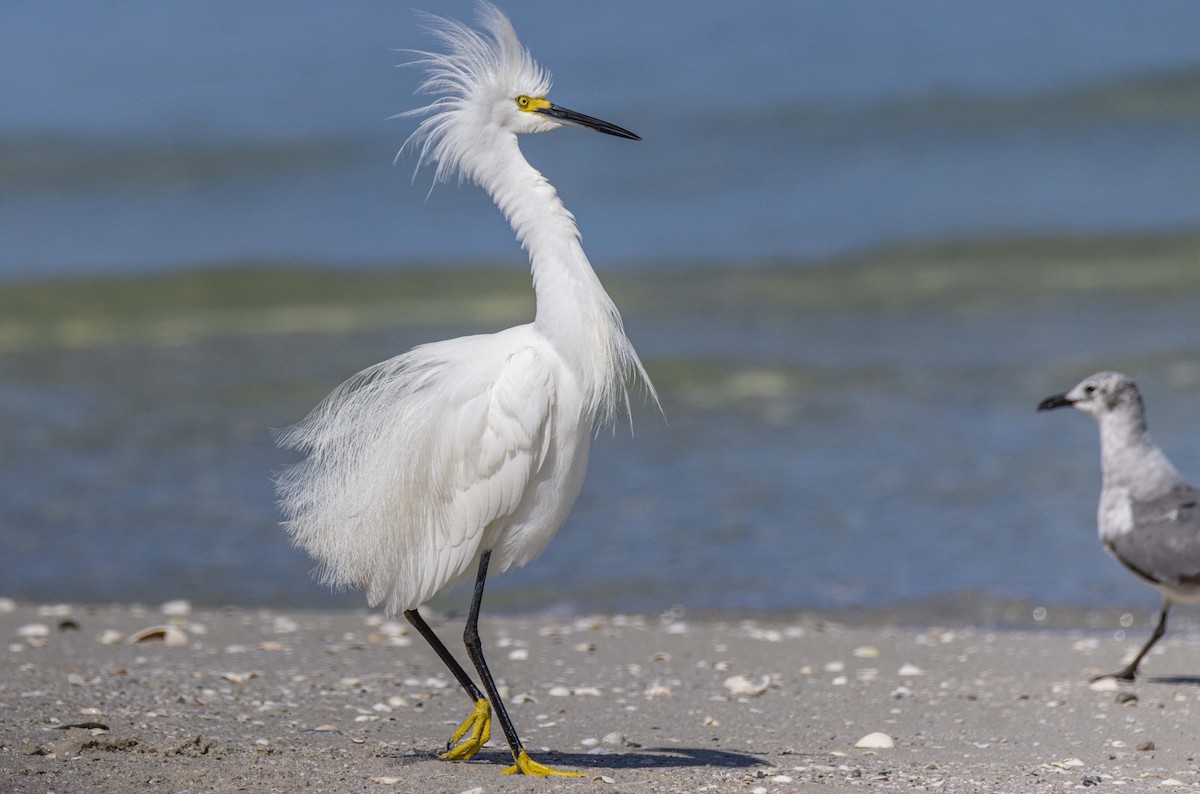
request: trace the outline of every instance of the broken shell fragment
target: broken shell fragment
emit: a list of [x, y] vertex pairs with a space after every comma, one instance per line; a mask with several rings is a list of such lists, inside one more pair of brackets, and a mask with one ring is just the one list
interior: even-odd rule
[[160, 625], [146, 628], [132, 634], [128, 639], [128, 643], [137, 643], [162, 640], [167, 646], [185, 646], [188, 642], [188, 636], [183, 630], [175, 626], [167, 625]]

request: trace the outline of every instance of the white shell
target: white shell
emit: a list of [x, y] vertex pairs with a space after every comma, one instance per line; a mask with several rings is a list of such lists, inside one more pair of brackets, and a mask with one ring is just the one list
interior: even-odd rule
[[895, 745], [894, 739], [888, 734], [881, 732], [873, 732], [862, 737], [856, 742], [855, 747], [869, 749], [892, 749]]
[[177, 617], [189, 615], [192, 610], [192, 606], [189, 600], [183, 599], [175, 599], [162, 604], [160, 610], [164, 615]]
[[725, 689], [736, 695], [753, 696], [757, 696], [763, 694], [767, 690], [770, 680], [768, 676], [763, 676], [758, 682], [753, 682], [741, 675], [736, 675], [726, 679], [724, 685]]

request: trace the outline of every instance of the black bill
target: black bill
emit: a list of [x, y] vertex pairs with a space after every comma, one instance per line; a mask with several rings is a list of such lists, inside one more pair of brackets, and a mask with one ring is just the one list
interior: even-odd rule
[[1047, 397], [1040, 402], [1037, 407], [1037, 411], [1043, 411], [1070, 406], [1074, 404], [1065, 393]]
[[640, 136], [628, 130], [605, 121], [552, 104], [546, 107], [538, 108], [534, 112], [551, 117], [563, 123], [586, 128], [623, 138], [633, 140], [641, 140]]

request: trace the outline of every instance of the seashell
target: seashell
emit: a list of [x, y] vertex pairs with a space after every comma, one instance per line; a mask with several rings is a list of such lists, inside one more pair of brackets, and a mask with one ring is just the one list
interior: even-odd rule
[[192, 610], [192, 606], [189, 600], [183, 599], [175, 599], [161, 604], [160, 611], [165, 615], [175, 617], [180, 617], [189, 615]]
[[1049, 766], [1061, 769], [1066, 769], [1085, 766], [1084, 764], [1079, 758], [1071, 758], [1063, 761], [1059, 761], [1051, 762]]
[[44, 638], [49, 636], [50, 630], [47, 624], [35, 623], [25, 625], [18, 628], [16, 634], [21, 637], [28, 638]]
[[873, 749], [892, 749], [895, 745], [894, 739], [888, 734], [881, 732], [874, 732], [864, 736], [857, 741], [855, 745], [856, 748]]
[[656, 683], [649, 686], [645, 689], [643, 694], [648, 698], [661, 697], [667, 697], [672, 695], [672, 690], [668, 687], [658, 683]]
[[741, 675], [737, 675], [727, 678], [724, 682], [724, 687], [735, 695], [756, 696], [763, 694], [768, 689], [770, 681], [769, 676], [763, 676], [758, 682], [753, 682]]
[[159, 625], [143, 629], [129, 636], [127, 642], [136, 643], [161, 640], [168, 646], [176, 647], [188, 645], [188, 637], [185, 631], [175, 626], [168, 625]]
[[388, 620], [379, 625], [378, 629], [380, 633], [390, 637], [396, 637], [408, 635], [408, 628], [403, 624], [394, 620]]

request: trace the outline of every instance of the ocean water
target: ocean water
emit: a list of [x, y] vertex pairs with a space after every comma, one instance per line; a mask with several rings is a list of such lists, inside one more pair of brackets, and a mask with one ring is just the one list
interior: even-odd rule
[[[555, 100], [638, 131], [640, 144], [570, 130], [527, 141], [526, 154], [559, 188], [661, 394], [664, 414], [636, 399], [633, 419], [598, 435], [586, 486], [569, 520], [541, 560], [488, 586], [495, 609], [785, 611], [907, 608], [933, 620], [970, 602], [1152, 610], [1156, 597], [1103, 555], [1094, 533], [1099, 470], [1096, 430], [1084, 415], [1034, 413], [1036, 402], [1098, 369], [1124, 369], [1143, 383], [1153, 431], [1182, 470], [1200, 480], [1200, 157], [1200, 6], [1190, 3], [919, 3], [593, 4], [574, 8], [534, 1], [505, 4], [525, 41], [556, 76]], [[270, 477], [291, 458], [273, 446], [269, 430], [295, 422], [349, 374], [420, 342], [527, 322], [533, 307], [526, 262], [498, 213], [474, 186], [438, 185], [393, 156], [413, 125], [386, 117], [414, 106], [415, 79], [392, 49], [427, 44], [410, 9], [390, 3], [213, 3], [179, 6], [127, 0], [113, 3], [6, 4], [0, 14], [0, 448], [0, 594], [42, 600], [143, 601], [185, 597], [202, 604], [360, 605], [361, 595], [324, 591], [279, 528]], [[469, 19], [470, 3], [444, 2], [427, 10]], [[437, 603], [461, 609], [462, 592]]]
[[[875, 2], [637, 3], [622, 0], [588, 5], [527, 0], [505, 4], [523, 40], [556, 77], [555, 101], [628, 127], [645, 138], [640, 144], [574, 130], [530, 138], [524, 146], [580, 219], [589, 252], [600, 268], [688, 268], [701, 258], [738, 266], [850, 252], [890, 242], [1026, 233], [1155, 231], [1191, 227], [1200, 215], [1200, 39], [1200, 6], [1182, 0], [1144, 5], [1115, 0], [879, 3]], [[414, 174], [411, 160], [391, 163], [414, 122], [388, 117], [419, 105], [414, 70], [394, 67], [407, 57], [395, 50], [431, 45], [409, 3], [359, 2], [334, 9], [312, 0], [178, 4], [125, 0], [99, 4], [69, 0], [59, 3], [7, 2], [0, 18], [0, 278], [152, 272], [263, 260], [333, 267], [419, 267], [520, 257], [503, 221], [479, 190], [431, 189], [430, 173]], [[472, 19], [471, 1], [415, 4], [442, 15]]]

